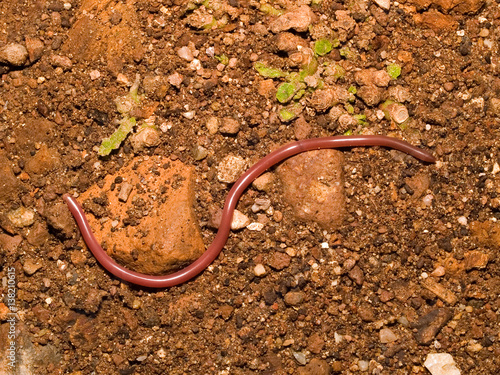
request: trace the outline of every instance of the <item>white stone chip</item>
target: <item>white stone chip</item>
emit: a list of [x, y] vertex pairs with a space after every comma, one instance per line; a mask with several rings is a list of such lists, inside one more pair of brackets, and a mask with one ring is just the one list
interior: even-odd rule
[[446, 353], [432, 353], [427, 355], [424, 365], [429, 371], [433, 375], [460, 375], [461, 373], [459, 369], [456, 366], [455, 362], [450, 354]]

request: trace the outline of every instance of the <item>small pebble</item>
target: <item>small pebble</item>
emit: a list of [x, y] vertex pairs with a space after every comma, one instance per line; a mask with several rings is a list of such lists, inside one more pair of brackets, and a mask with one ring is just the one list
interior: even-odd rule
[[8, 218], [15, 227], [21, 228], [29, 226], [33, 224], [35, 220], [35, 212], [31, 209], [22, 206], [17, 209], [13, 211], [8, 212], [7, 215]]
[[266, 274], [266, 270], [264, 266], [265, 265], [258, 263], [254, 268], [254, 274], [259, 277], [264, 276]]
[[248, 226], [251, 222], [249, 218], [244, 214], [238, 210], [234, 210], [231, 225], [231, 229], [234, 230], [239, 230], [244, 228]]
[[246, 161], [242, 157], [233, 155], [227, 155], [219, 164], [217, 168], [217, 177], [220, 182], [231, 183], [235, 182], [240, 176], [246, 168]]
[[308, 362], [307, 361], [305, 354], [301, 352], [295, 352], [294, 350], [293, 355], [294, 357], [299, 364], [304, 365]]
[[387, 328], [382, 328], [379, 333], [380, 338], [380, 342], [385, 344], [387, 343], [391, 343], [397, 340], [398, 338], [391, 329]]
[[29, 276], [31, 276], [32, 275], [42, 267], [42, 264], [31, 259], [29, 259], [25, 261], [23, 265], [23, 271]]
[[248, 229], [252, 231], [261, 231], [263, 229], [264, 225], [263, 223], [253, 222], [247, 225], [247, 229]]
[[28, 57], [28, 52], [26, 48], [22, 45], [17, 43], [11, 43], [6, 45], [0, 49], [0, 62], [9, 64], [15, 66], [22, 66], [27, 61]]
[[453, 358], [450, 354], [446, 353], [432, 353], [427, 355], [424, 365], [429, 371], [433, 375], [461, 375], [460, 370], [456, 366], [455, 362]]
[[133, 185], [127, 182], [123, 182], [120, 188], [120, 193], [119, 191], [118, 199], [123, 202], [126, 202], [133, 188]]
[[193, 53], [189, 47], [185, 46], [183, 47], [181, 47], [177, 52], [178, 56], [187, 61], [191, 61], [195, 58], [194, 57]]

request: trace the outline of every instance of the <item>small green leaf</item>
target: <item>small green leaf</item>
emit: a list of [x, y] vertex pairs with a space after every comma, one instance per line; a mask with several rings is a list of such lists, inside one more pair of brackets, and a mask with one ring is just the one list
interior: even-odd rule
[[299, 81], [303, 81], [305, 77], [315, 74], [318, 68], [318, 62], [316, 58], [312, 57], [310, 62], [306, 65], [303, 66], [301, 71], [299, 73]]
[[135, 117], [127, 118], [124, 117], [120, 123], [120, 125], [116, 131], [108, 138], [105, 138], [102, 142], [98, 152], [99, 156], [105, 156], [110, 154], [112, 150], [119, 148], [121, 144], [132, 130], [136, 123]]
[[228, 65], [229, 61], [229, 59], [227, 55], [223, 54], [221, 55], [216, 55], [214, 56], [218, 61], [224, 65]]
[[296, 117], [297, 117], [297, 114], [287, 108], [282, 108], [279, 112], [279, 116], [281, 120], [281, 121], [286, 122], [290, 121]]
[[297, 91], [298, 87], [295, 84], [287, 82], [282, 82], [278, 87], [276, 95], [277, 100], [281, 103], [286, 103], [290, 101], [293, 97]]
[[287, 74], [279, 69], [270, 67], [265, 64], [266, 63], [260, 62], [256, 62], [254, 65], [254, 69], [262, 76], [268, 78], [278, 78], [285, 77]]
[[358, 122], [358, 124], [362, 125], [366, 125], [367, 123], [366, 119], [366, 115], [362, 114], [353, 115], [353, 116]]
[[353, 131], [352, 130], [348, 130], [344, 132], [343, 135], [345, 136], [349, 136], [353, 134]]
[[262, 4], [259, 10], [264, 13], [273, 16], [280, 16], [282, 13], [283, 15], [283, 11], [279, 10], [278, 10], [269, 4]]
[[355, 95], [357, 92], [357, 90], [355, 86], [351, 86], [348, 88], [348, 92], [349, 92]]
[[329, 40], [325, 39], [320, 39], [315, 42], [314, 47], [314, 53], [319, 56], [323, 56], [327, 54], [332, 50], [333, 46], [333, 45]]
[[400, 66], [397, 64], [391, 64], [387, 66], [387, 71], [389, 75], [392, 79], [396, 79], [400, 76], [401, 72], [401, 66]]

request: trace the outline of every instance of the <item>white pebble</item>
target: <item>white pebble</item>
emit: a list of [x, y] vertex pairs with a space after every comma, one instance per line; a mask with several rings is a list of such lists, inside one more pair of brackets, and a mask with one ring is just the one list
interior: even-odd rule
[[195, 111], [187, 111], [189, 112], [185, 112], [182, 114], [185, 118], [189, 119], [193, 119], [195, 115]]
[[381, 8], [385, 10], [389, 10], [390, 8], [390, 0], [374, 0], [377, 5]]
[[369, 362], [364, 360], [359, 360], [358, 362], [358, 366], [360, 371], [364, 372], [368, 371], [369, 367]]
[[460, 216], [457, 221], [458, 221], [458, 223], [464, 226], [467, 226], [468, 221], [466, 217], [464, 216]]
[[246, 227], [250, 224], [250, 219], [244, 214], [238, 210], [234, 210], [231, 225], [231, 229], [233, 230], [237, 230], [242, 229]]
[[253, 222], [247, 225], [247, 229], [254, 231], [261, 231], [263, 229], [264, 225], [264, 224], [256, 222]]
[[191, 50], [188, 46], [183, 46], [185, 47], [181, 47], [177, 52], [178, 56], [183, 59], [187, 61], [192, 61], [194, 58], [193, 52]]
[[386, 343], [391, 343], [397, 340], [398, 339], [397, 337], [391, 329], [387, 328], [382, 328], [379, 333], [380, 338], [380, 342], [385, 344]]
[[424, 363], [424, 365], [429, 371], [432, 375], [460, 375], [461, 373], [459, 369], [456, 366], [455, 362], [450, 354], [446, 353], [433, 353], [428, 355]]
[[233, 155], [227, 155], [219, 164], [217, 168], [217, 177], [220, 182], [231, 183], [235, 182], [242, 173], [246, 167], [246, 161], [242, 157]]
[[259, 277], [264, 275], [266, 274], [266, 270], [264, 266], [265, 265], [263, 265], [259, 263], [254, 268], [254, 274]]
[[91, 79], [91, 80], [95, 80], [99, 78], [100, 78], [101, 75], [99, 71], [97, 70], [92, 70], [89, 74], [89, 75]]
[[422, 200], [423, 202], [426, 206], [430, 206], [432, 204], [432, 200], [434, 199], [433, 195], [429, 194], [425, 196], [424, 196]]

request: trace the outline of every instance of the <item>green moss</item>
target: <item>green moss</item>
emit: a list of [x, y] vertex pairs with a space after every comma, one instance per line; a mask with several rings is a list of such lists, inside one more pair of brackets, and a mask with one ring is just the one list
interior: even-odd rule
[[228, 65], [229, 61], [229, 59], [227, 55], [223, 54], [221, 55], [216, 55], [214, 56], [218, 61], [224, 65]]
[[396, 79], [400, 76], [401, 72], [401, 66], [400, 66], [397, 64], [391, 64], [387, 66], [387, 71], [389, 75], [392, 79]]
[[99, 156], [106, 156], [110, 154], [112, 150], [119, 148], [122, 142], [126, 139], [127, 135], [131, 132], [136, 123], [136, 119], [133, 117], [125, 117], [121, 120], [119, 128], [108, 138], [104, 138], [98, 151]]
[[279, 10], [275, 8], [269, 4], [261, 4], [259, 10], [264, 13], [273, 16], [279, 16], [283, 14], [283, 11]]
[[262, 76], [266, 78], [279, 78], [286, 77], [287, 75], [288, 74], [279, 69], [270, 67], [266, 64], [263, 62], [256, 62], [254, 65], [254, 69]]
[[319, 56], [323, 56], [329, 53], [333, 48], [333, 44], [327, 39], [320, 39], [315, 42], [314, 47], [314, 53]]
[[286, 122], [290, 121], [298, 116], [296, 113], [289, 109], [285, 107], [279, 111], [279, 116], [281, 120], [281, 121]]
[[298, 85], [293, 83], [287, 82], [283, 82], [278, 86], [276, 96], [277, 100], [281, 103], [286, 103], [290, 101], [294, 96], [298, 89]]

